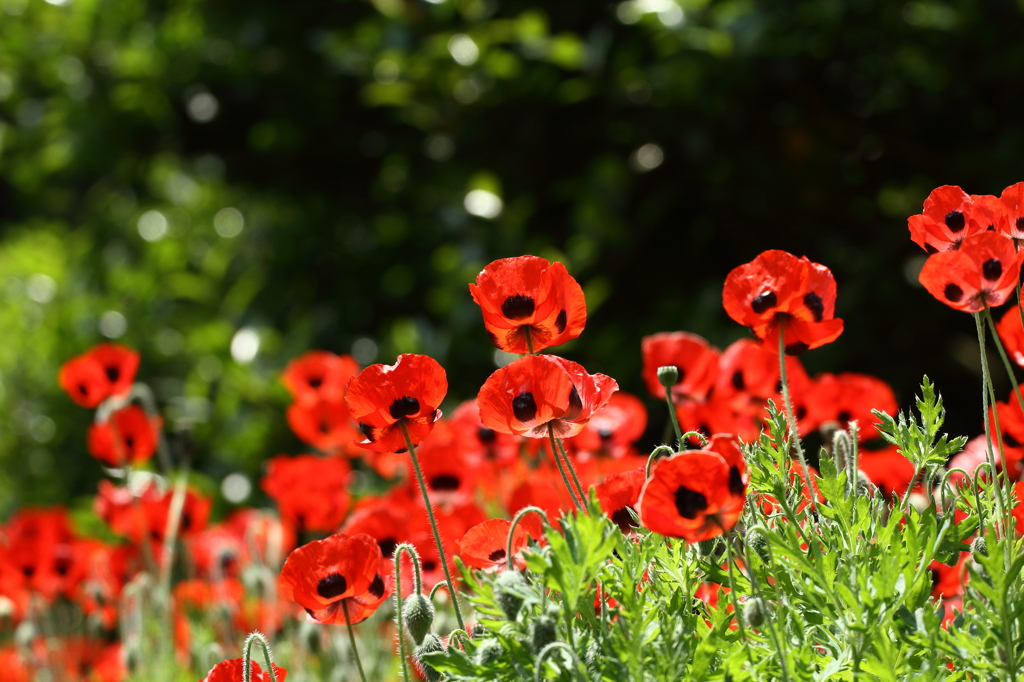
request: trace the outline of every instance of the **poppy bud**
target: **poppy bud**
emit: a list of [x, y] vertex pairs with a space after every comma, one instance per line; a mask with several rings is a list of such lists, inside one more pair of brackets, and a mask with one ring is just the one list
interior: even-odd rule
[[971, 554], [976, 557], [980, 555], [983, 556], [988, 556], [988, 551], [987, 540], [982, 536], [978, 536], [971, 543]]
[[407, 631], [417, 645], [422, 643], [425, 637], [430, 630], [435, 614], [435, 608], [431, 601], [421, 593], [411, 594], [403, 603], [403, 613]]
[[494, 591], [499, 605], [509, 621], [515, 621], [519, 611], [524, 601], [523, 597], [515, 594], [515, 590], [526, 587], [526, 581], [518, 571], [513, 570], [500, 573], [494, 582]]
[[658, 367], [657, 374], [659, 383], [668, 390], [679, 381], [679, 371], [677, 367], [672, 365]]
[[470, 632], [471, 637], [475, 639], [483, 637], [488, 631], [486, 627], [479, 623], [475, 623], [472, 628]]
[[555, 619], [548, 615], [541, 615], [532, 625], [532, 649], [535, 654], [539, 654], [547, 645], [555, 641], [556, 637], [556, 628], [557, 624]]
[[752, 627], [760, 627], [766, 621], [767, 615], [764, 601], [757, 597], [753, 597], [744, 604], [743, 609], [743, 617], [745, 622]]
[[477, 665], [487, 666], [496, 662], [500, 658], [504, 651], [503, 647], [497, 639], [490, 638], [482, 641], [477, 648], [475, 655]]
[[444, 651], [444, 647], [439, 638], [432, 633], [428, 633], [421, 644], [414, 651], [413, 656], [415, 661], [422, 669], [424, 678], [429, 682], [438, 682], [442, 675], [421, 658], [425, 654]]
[[764, 530], [756, 525], [747, 530], [745, 537], [745, 542], [748, 547], [754, 551], [763, 562], [768, 563], [771, 557], [769, 542]]

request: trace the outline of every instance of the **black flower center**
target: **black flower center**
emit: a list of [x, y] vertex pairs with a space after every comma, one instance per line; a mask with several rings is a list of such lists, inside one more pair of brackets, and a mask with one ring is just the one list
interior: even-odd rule
[[959, 211], [952, 211], [947, 213], [944, 220], [946, 225], [951, 232], [956, 233], [960, 232], [965, 226], [965, 219], [963, 214]]
[[120, 374], [119, 367], [105, 367], [105, 373], [108, 379], [112, 384], [118, 381]]
[[460, 485], [460, 479], [453, 475], [445, 474], [435, 476], [430, 479], [430, 487], [435, 490], [442, 491], [454, 491], [458, 489]]
[[318, 389], [322, 384], [324, 380], [320, 377], [310, 377], [307, 382], [310, 387], [314, 389]]
[[743, 391], [745, 388], [745, 382], [742, 370], [737, 370], [732, 374], [731, 379], [731, 383], [736, 390]]
[[948, 283], [944, 290], [944, 296], [950, 301], [955, 303], [960, 301], [964, 294], [963, 290], [960, 287], [953, 283]]
[[982, 272], [985, 279], [989, 281], [994, 281], [999, 279], [1002, 274], [1002, 267], [1001, 263], [998, 259], [994, 258], [984, 262], [982, 266]]
[[849, 422], [852, 417], [851, 412], [847, 410], [839, 411], [838, 417], [838, 421], [845, 424]]
[[488, 559], [493, 562], [501, 561], [506, 558], [506, 549], [498, 549], [488, 554]]
[[347, 582], [343, 575], [335, 573], [326, 576], [320, 579], [317, 585], [317, 593], [322, 597], [326, 599], [332, 599], [344, 594], [347, 588]]
[[501, 309], [504, 316], [509, 319], [516, 320], [522, 319], [531, 316], [535, 309], [535, 303], [532, 297], [524, 295], [516, 294], [507, 298], [502, 304]]
[[706, 509], [708, 505], [706, 497], [701, 493], [684, 486], [679, 486], [675, 493], [675, 502], [677, 511], [683, 518], [690, 519], [695, 519], [700, 512]]
[[630, 514], [627, 507], [623, 507], [616, 510], [611, 516], [611, 520], [618, 525], [623, 532], [627, 532], [631, 528], [637, 526], [633, 518]]
[[755, 313], [760, 314], [777, 305], [777, 298], [775, 293], [769, 290], [763, 292], [752, 299], [751, 306]]
[[417, 399], [412, 397], [404, 396], [395, 400], [391, 405], [389, 411], [393, 418], [398, 419], [416, 414], [420, 409], [419, 403]]
[[512, 407], [513, 413], [517, 420], [524, 423], [530, 422], [536, 417], [537, 407], [535, 400], [531, 392], [525, 391], [516, 396], [512, 401]]
[[398, 543], [394, 538], [385, 538], [378, 541], [378, 545], [384, 557], [389, 558], [393, 557], [396, 548]]
[[494, 430], [484, 426], [480, 426], [477, 431], [477, 436], [480, 442], [484, 444], [489, 444], [495, 441], [497, 436], [496, 432]]

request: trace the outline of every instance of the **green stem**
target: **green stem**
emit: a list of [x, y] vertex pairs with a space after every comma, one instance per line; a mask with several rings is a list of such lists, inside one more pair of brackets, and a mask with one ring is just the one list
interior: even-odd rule
[[790, 434], [790, 440], [795, 446], [805, 477], [807, 486], [811, 494], [809, 508], [813, 513], [816, 508], [816, 500], [817, 494], [801, 444], [797, 422], [793, 408], [786, 371], [785, 352], [785, 318], [779, 318], [779, 348], [780, 379]]
[[[570, 458], [563, 446], [561, 439], [555, 437], [555, 442], [560, 452], [565, 465], [569, 472], [576, 487], [580, 501], [586, 510], [587, 497], [582, 487]], [[553, 427], [549, 421], [549, 432], [553, 432]]]
[[453, 583], [437, 524], [413, 442], [404, 418], [398, 421], [409, 451], [418, 483], [425, 505], [441, 563], [457, 621], [460, 629], [466, 629], [462, 616], [457, 596]]
[[540, 682], [543, 678], [543, 663], [545, 658], [557, 649], [562, 649], [568, 653], [575, 665], [575, 671], [577, 679], [583, 679], [579, 670], [580, 661], [574, 650], [568, 645], [562, 642], [552, 642], [544, 647], [539, 654], [535, 666], [535, 682]]
[[528, 352], [528, 354], [533, 355], [534, 353], [532, 338], [530, 329], [532, 328], [528, 325], [524, 327], [525, 338]]
[[[978, 336], [983, 378], [983, 414], [987, 448], [986, 453], [988, 463], [991, 468], [993, 480], [994, 498], [996, 505], [996, 509], [1000, 524], [1005, 524], [1002, 496], [1002, 488], [993, 450], [991, 428], [989, 418], [989, 398], [991, 387], [991, 381], [987, 362], [985, 330], [979, 313], [974, 313]], [[1007, 475], [1004, 470], [1003, 475]]]
[[[777, 654], [778, 655], [782, 673], [782, 682], [788, 682], [790, 680], [786, 656], [782, 649], [781, 641], [776, 630], [774, 620], [767, 618], [768, 624], [768, 631]], [[741, 546], [743, 547], [744, 557], [749, 570], [749, 574], [750, 582], [755, 594], [767, 608], [767, 600], [765, 599], [759, 583], [756, 577], [756, 573], [753, 562], [751, 560], [749, 549], [746, 544], [741, 542]], [[773, 559], [772, 558], [771, 550], [769, 546], [769, 560]], [[735, 537], [735, 530], [732, 532]], [[773, 568], [770, 564], [768, 568]]]
[[559, 456], [553, 432], [553, 428], [549, 422], [548, 429], [551, 453], [562, 478], [564, 484], [576, 509], [582, 509], [582, 504], [577, 498]]
[[666, 387], [665, 390], [665, 396], [669, 414], [672, 426], [677, 439], [677, 450], [683, 450], [683, 436], [676, 411], [674, 402], [672, 396], [671, 389]]
[[271, 653], [269, 645], [264, 635], [259, 632], [253, 632], [246, 638], [243, 648], [243, 682], [251, 682], [251, 650], [254, 643], [259, 642], [262, 648], [270, 682], [277, 682], [276, 672], [273, 665]]
[[997, 332], [990, 308], [986, 306], [985, 311], [985, 316], [988, 322], [995, 344], [1012, 385], [1020, 407], [1024, 414], [1024, 400], [1011, 363], [1006, 353], [1005, 349]]
[[513, 554], [512, 550], [514, 533], [521, 519], [528, 513], [534, 512], [541, 516], [542, 524], [547, 525], [547, 520], [546, 513], [538, 507], [534, 506], [528, 506], [519, 510], [514, 517], [510, 524], [507, 541], [506, 556], [506, 565], [508, 570], [514, 570]]
[[355, 662], [362, 682], [367, 682], [360, 659], [352, 626], [349, 616], [347, 605], [347, 599], [342, 599], [342, 607]]
[[397, 546], [393, 555], [395, 582], [395, 590], [396, 612], [400, 658], [404, 682], [410, 680], [405, 649], [405, 640], [403, 624], [403, 603], [400, 574], [400, 560], [403, 553], [409, 554], [414, 570], [414, 586], [416, 594], [422, 594], [422, 581], [420, 559], [417, 551], [414, 546], [408, 543], [402, 543]]
[[651, 476], [651, 471], [654, 464], [660, 459], [670, 457], [675, 453], [671, 447], [666, 445], [661, 445], [654, 449], [648, 459], [645, 469], [645, 478], [649, 479]]

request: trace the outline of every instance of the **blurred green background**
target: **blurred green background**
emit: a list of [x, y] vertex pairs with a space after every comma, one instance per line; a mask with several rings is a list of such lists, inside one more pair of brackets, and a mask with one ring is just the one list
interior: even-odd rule
[[140, 378], [154, 386], [172, 431], [188, 432], [196, 466], [215, 482], [234, 470], [256, 477], [266, 456], [304, 450], [288, 431], [278, 374], [288, 359], [312, 347], [353, 353], [362, 360], [391, 362], [397, 352], [427, 352], [448, 368], [453, 400], [472, 397], [496, 362], [466, 284], [491, 259], [528, 253], [564, 260], [586, 290], [591, 316], [584, 336], [559, 350], [641, 395], [639, 338], [659, 330], [690, 329], [723, 346], [745, 334], [721, 310], [721, 285], [728, 270], [768, 248], [783, 248], [829, 265], [836, 275], [846, 332], [836, 343], [803, 356], [811, 371], [867, 371], [890, 381], [905, 406], [926, 371], [946, 396], [951, 431], [973, 435], [982, 429], [973, 320], [933, 300], [915, 281], [924, 253], [910, 243], [905, 221], [934, 185], [959, 183], [970, 193], [995, 193], [1024, 178], [1024, 5], [1008, 1], [768, 0], [629, 0], [625, 2], [508, 0], [0, 0], [0, 518], [20, 504], [54, 502], [91, 493], [101, 472], [84, 448], [89, 411], [76, 407], [55, 385], [59, 364], [107, 337], [142, 351]]

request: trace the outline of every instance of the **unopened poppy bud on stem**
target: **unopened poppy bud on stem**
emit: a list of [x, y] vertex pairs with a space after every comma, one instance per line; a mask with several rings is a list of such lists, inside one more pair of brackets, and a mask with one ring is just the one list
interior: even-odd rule
[[515, 593], [516, 588], [526, 588], [526, 582], [521, 573], [515, 570], [509, 570], [500, 574], [495, 580], [494, 585], [496, 598], [499, 605], [509, 621], [515, 621], [524, 601], [523, 597]]
[[406, 628], [413, 640], [417, 645], [421, 644], [428, 633], [435, 617], [435, 609], [431, 601], [422, 594], [418, 593], [409, 596], [404, 602], [403, 607]]
[[767, 617], [765, 605], [763, 601], [757, 597], [753, 597], [743, 605], [743, 617], [746, 623], [753, 627], [759, 627], [764, 624]]
[[435, 634], [427, 634], [422, 644], [417, 647], [414, 652], [414, 658], [421, 669], [423, 673], [423, 677], [429, 682], [437, 682], [442, 677], [440, 673], [423, 660], [422, 656], [425, 654], [444, 651], [444, 647], [440, 639]]
[[658, 368], [657, 373], [658, 379], [660, 384], [667, 389], [669, 389], [677, 383], [679, 379], [679, 371], [677, 367], [671, 365], [667, 366], [662, 366]]
[[971, 542], [971, 552], [973, 556], [988, 556], [988, 551], [987, 540], [982, 536], [978, 536]]

